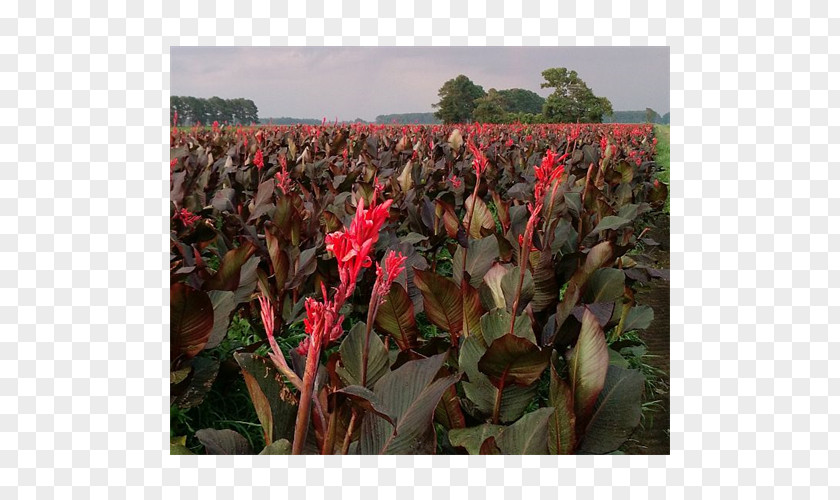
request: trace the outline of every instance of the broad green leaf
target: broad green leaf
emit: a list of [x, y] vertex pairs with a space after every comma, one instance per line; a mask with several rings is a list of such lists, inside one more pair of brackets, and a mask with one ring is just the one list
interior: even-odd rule
[[506, 334], [492, 342], [485, 353], [478, 362], [478, 369], [488, 377], [492, 383], [498, 387], [502, 387], [511, 383], [523, 386], [527, 386], [538, 380], [547, 366], [551, 352], [551, 348], [541, 349], [530, 341], [512, 334]]
[[236, 291], [240, 284], [240, 275], [243, 266], [254, 253], [257, 247], [247, 239], [240, 246], [227, 252], [223, 257], [218, 271], [202, 285], [204, 290], [217, 290]]
[[410, 233], [400, 238], [400, 243], [406, 243], [412, 245], [419, 243], [419, 242], [428, 240], [428, 236], [425, 236], [415, 232], [410, 232]]
[[231, 319], [231, 314], [236, 306], [234, 298], [234, 292], [228, 291], [210, 290], [208, 295], [213, 305], [214, 320], [211, 334], [204, 349], [211, 349], [219, 345], [226, 335]]
[[584, 286], [594, 271], [600, 268], [612, 260], [613, 252], [613, 244], [607, 240], [598, 244], [590, 250], [584, 263], [574, 274], [569, 281], [565, 292], [562, 299], [558, 305], [555, 319], [557, 328], [554, 329], [554, 334], [550, 337], [544, 340], [544, 344], [550, 344], [554, 342], [556, 333], [566, 320], [571, 313], [573, 309], [577, 304]]
[[[476, 239], [482, 238], [495, 232], [495, 221], [485, 202], [480, 197], [475, 200], [471, 194], [464, 202], [465, 212], [465, 223], [468, 219], [471, 211], [473, 214], [469, 229], [469, 236]], [[473, 203], [475, 203], [474, 211], [472, 208]], [[466, 230], [466, 222], [464, 226]]]
[[[510, 332], [510, 324], [511, 316], [509, 312], [502, 308], [498, 308], [491, 311], [481, 317], [482, 341], [485, 347], [489, 345], [499, 338]], [[521, 315], [516, 317], [513, 331], [514, 335], [527, 339], [536, 345], [536, 341], [529, 318], [525, 315]]]
[[582, 452], [597, 454], [609, 453], [617, 449], [628, 439], [640, 422], [641, 412], [641, 405], [645, 379], [644, 375], [635, 370], [630, 370], [611, 365], [608, 370], [605, 384], [602, 392], [597, 401], [593, 415], [587, 426], [580, 448]]
[[565, 354], [568, 364], [571, 390], [575, 401], [575, 411], [578, 426], [585, 426], [589, 421], [595, 401], [603, 388], [609, 362], [605, 336], [595, 316], [587, 308], [584, 312], [580, 334], [576, 345]]
[[203, 350], [213, 330], [214, 320], [213, 303], [206, 293], [181, 283], [175, 283], [170, 289], [171, 358], [170, 363], [180, 356], [187, 358], [193, 357]]
[[483, 282], [479, 287], [479, 293], [483, 307], [488, 310], [505, 307], [505, 298], [501, 285], [503, 277], [508, 273], [508, 269], [498, 263], [494, 263], [483, 277]]
[[204, 445], [207, 455], [249, 455], [253, 453], [252, 449], [246, 438], [234, 430], [228, 429], [207, 429], [197, 430], [195, 437]]
[[[360, 322], [354, 325], [341, 343], [339, 350], [341, 358], [340, 363], [336, 368], [336, 372], [347, 385], [361, 385], [366, 323]], [[384, 375], [388, 372], [389, 364], [388, 353], [381, 339], [372, 331], [369, 337], [368, 365], [366, 386], [370, 389]]]
[[[459, 359], [459, 368], [465, 372], [469, 380], [461, 383], [465, 395], [477, 414], [481, 414], [476, 418], [486, 418], [492, 415], [498, 389], [492, 384], [488, 377], [478, 370], [478, 362], [487, 350], [480, 338], [474, 337], [468, 337], [462, 342]], [[520, 417], [536, 396], [538, 383], [525, 387], [514, 385], [505, 386], [503, 390], [499, 416], [501, 422], [511, 422]]]
[[367, 412], [375, 414], [384, 419], [394, 427], [396, 426], [394, 418], [389, 411], [383, 404], [375, 393], [369, 389], [365, 387], [357, 385], [352, 385], [338, 390], [332, 393], [334, 395], [342, 395], [352, 400]]
[[633, 330], [643, 330], [649, 327], [654, 318], [654, 312], [652, 308], [646, 305], [642, 305], [631, 308], [628, 313], [623, 325], [623, 331], [622, 333]]
[[501, 287], [505, 300], [505, 306], [508, 311], [517, 315], [521, 314], [533, 297], [535, 292], [535, 285], [530, 270], [526, 269], [519, 295], [519, 301], [517, 307], [517, 311], [512, 311], [513, 305], [521, 277], [520, 269], [518, 266], [509, 270], [502, 278], [501, 283]]
[[234, 300], [237, 304], [249, 302], [257, 284], [257, 270], [260, 260], [257, 256], [251, 256], [242, 266], [240, 270], [239, 284], [234, 293]]
[[415, 283], [422, 293], [424, 301], [424, 312], [431, 323], [448, 332], [455, 338], [461, 333], [463, 316], [463, 305], [460, 294], [460, 288], [451, 280], [430, 271], [415, 269]]
[[290, 267], [289, 276], [285, 288], [290, 290], [299, 287], [306, 279], [310, 275], [315, 271], [317, 264], [316, 257], [317, 247], [311, 247], [300, 252], [300, 255], [294, 260], [294, 264]]
[[608, 348], [609, 360], [610, 365], [614, 365], [623, 368], [629, 368], [630, 366], [627, 360], [622, 354], [611, 348]]
[[170, 438], [170, 455], [194, 455], [194, 453], [186, 447], [186, 436], [180, 436], [178, 437]]
[[448, 376], [434, 380], [442, 365], [447, 353], [443, 353], [429, 358], [407, 362], [398, 369], [383, 376], [374, 387], [374, 392], [396, 422], [396, 430], [385, 419], [368, 415], [362, 421], [360, 449], [362, 454], [427, 454], [435, 451], [434, 429], [432, 423], [435, 409], [443, 393], [458, 380], [459, 376]]
[[452, 445], [465, 448], [470, 455], [479, 455], [481, 446], [488, 438], [497, 436], [501, 430], [505, 428], [503, 425], [483, 424], [476, 427], [457, 429], [453, 429], [449, 431], [449, 438]]
[[546, 249], [539, 253], [539, 259], [534, 269], [534, 274], [533, 278], [534, 286], [534, 293], [531, 304], [535, 312], [542, 311], [558, 302], [558, 296], [559, 288], [555, 274], [556, 273], [553, 256], [550, 250]]
[[588, 281], [587, 288], [584, 297], [584, 303], [591, 303], [614, 302], [624, 295], [625, 274], [622, 270], [614, 268], [602, 268], [594, 271]]
[[188, 409], [199, 405], [203, 402], [206, 395], [210, 390], [218, 375], [220, 364], [218, 360], [208, 357], [200, 356], [192, 359], [192, 367], [187, 367], [187, 371], [191, 370], [191, 376], [188, 387], [174, 398], [173, 404], [182, 409]]
[[233, 357], [241, 367], [243, 376], [253, 404], [263, 429], [265, 443], [269, 444], [281, 438], [292, 440], [297, 411], [297, 401], [295, 397], [287, 387], [284, 378], [276, 369], [271, 361], [267, 358], [250, 353], [234, 353]]
[[258, 455], [292, 455], [292, 444], [289, 440], [285, 439], [280, 439], [265, 447]]
[[573, 454], [576, 446], [574, 401], [570, 386], [561, 378], [553, 363], [550, 367], [551, 373], [549, 392], [549, 405], [555, 409], [549, 421], [549, 434], [548, 449], [551, 454]]
[[456, 284], [460, 285], [461, 281], [461, 271], [463, 267], [464, 252], [467, 254], [466, 271], [470, 277], [470, 285], [474, 287], [480, 286], [484, 277], [499, 256], [499, 248], [497, 238], [484, 238], [479, 240], [473, 239], [469, 239], [469, 249], [467, 250], [460, 246], [456, 250], [452, 260], [453, 278]]
[[525, 415], [508, 427], [501, 430], [495, 440], [502, 453], [509, 455], [545, 455], [548, 451], [548, 423], [555, 408], [547, 407], [538, 409]]
[[419, 333], [415, 318], [414, 307], [405, 289], [398, 283], [393, 283], [385, 300], [380, 306], [375, 319], [375, 325], [378, 330], [391, 336], [402, 351], [416, 346]]
[[600, 222], [592, 231], [592, 234], [596, 234], [601, 231], [606, 230], [613, 229], [617, 229], [631, 222], [630, 220], [621, 217], [615, 216], [605, 216]]

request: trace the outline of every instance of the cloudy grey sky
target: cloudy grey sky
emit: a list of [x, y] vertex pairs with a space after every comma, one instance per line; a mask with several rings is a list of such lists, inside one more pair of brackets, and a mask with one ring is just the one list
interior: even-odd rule
[[253, 99], [261, 117], [327, 118], [347, 121], [359, 118], [371, 121], [381, 114], [433, 111], [432, 104], [438, 101], [437, 91], [445, 81], [463, 73], [485, 89], [525, 88], [546, 97], [552, 89], [540, 89], [542, 70], [553, 67], [564, 67], [576, 70], [596, 95], [609, 98], [615, 110], [638, 110], [650, 107], [662, 114], [669, 112], [669, 49], [665, 47], [171, 47], [171, 95]]

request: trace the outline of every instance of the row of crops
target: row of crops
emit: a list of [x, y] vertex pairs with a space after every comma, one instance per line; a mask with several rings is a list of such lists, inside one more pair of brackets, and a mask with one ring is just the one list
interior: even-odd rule
[[[173, 415], [220, 403], [207, 395], [232, 378], [245, 384], [256, 436], [220, 423], [172, 436], [172, 453], [271, 454], [531, 454], [610, 453], [619, 449], [639, 424], [646, 377], [632, 367], [643, 349], [632, 334], [649, 326], [654, 311], [634, 299], [633, 284], [661, 276], [633, 259], [634, 252], [658, 244], [647, 236], [646, 223], [668, 200], [667, 186], [654, 178], [656, 142], [651, 126], [610, 124], [409, 126], [347, 125], [227, 128], [215, 126], [172, 129], [170, 147], [171, 403]], [[249, 342], [232, 343], [233, 334], [243, 327], [254, 333]]]

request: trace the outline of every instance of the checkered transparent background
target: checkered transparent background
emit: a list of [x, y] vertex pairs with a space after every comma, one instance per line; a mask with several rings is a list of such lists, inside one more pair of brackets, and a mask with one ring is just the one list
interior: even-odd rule
[[[837, 191], [840, 186], [838, 155], [840, 89], [838, 43], [840, 5], [835, 2], [691, 2], [641, 1], [516, 2], [334, 1], [323, 2], [106, 2], [19, 2], [4, 1], [0, 13], [0, 323], [7, 325], [0, 339], [0, 498], [230, 498], [253, 485], [256, 495], [305, 498], [454, 497], [557, 498], [561, 495], [672, 498], [840, 498], [840, 454], [838, 387], [840, 347], [836, 332], [829, 339], [829, 319], [840, 311], [829, 303], [830, 283], [840, 280]], [[169, 50], [174, 45], [668, 45], [671, 49], [672, 274], [671, 455], [594, 457], [197, 457], [168, 455], [167, 321], [168, 315], [167, 237]]]

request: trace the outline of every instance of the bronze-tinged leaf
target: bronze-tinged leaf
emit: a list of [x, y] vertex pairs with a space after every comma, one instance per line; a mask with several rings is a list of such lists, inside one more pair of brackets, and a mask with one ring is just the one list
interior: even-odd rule
[[234, 358], [241, 367], [244, 380], [262, 427], [266, 446], [281, 438], [293, 439], [295, 421], [297, 410], [297, 402], [295, 397], [287, 387], [284, 378], [276, 369], [271, 361], [267, 358], [250, 353], [234, 353]]
[[535, 312], [540, 312], [557, 303], [558, 301], [559, 288], [555, 274], [556, 274], [552, 253], [550, 249], [545, 249], [537, 255], [539, 255], [538, 262], [534, 269], [533, 282], [534, 280], [534, 294], [531, 304]]
[[[521, 275], [519, 265], [508, 271], [503, 277], [500, 284], [505, 300], [505, 306], [508, 312], [517, 315], [521, 314], [534, 296], [535, 292], [535, 284], [530, 270], [526, 269], [524, 279]], [[519, 290], [519, 300], [516, 311], [512, 311], [518, 288], [520, 279], [522, 279], [522, 284]]]
[[501, 425], [491, 424], [483, 424], [475, 427], [456, 429], [450, 429], [448, 436], [450, 441], [453, 446], [463, 447], [471, 455], [476, 455], [480, 454], [481, 447], [488, 439], [497, 435], [505, 427]]
[[464, 300], [463, 304], [465, 321], [468, 329], [468, 335], [481, 334], [481, 317], [486, 313], [480, 301], [479, 292], [464, 280], [461, 284], [461, 292]]
[[402, 351], [416, 346], [419, 333], [415, 318], [414, 308], [406, 290], [397, 282], [393, 283], [385, 300], [380, 306], [375, 319], [376, 329], [391, 336]]
[[459, 398], [454, 385], [447, 388], [442, 397], [435, 410], [435, 420], [448, 429], [457, 429], [465, 427], [466, 421], [461, 407]]
[[460, 288], [454, 282], [447, 278], [430, 271], [426, 271], [414, 268], [415, 282], [423, 297], [425, 314], [431, 323], [448, 332], [455, 338], [462, 332], [463, 306], [460, 294]]
[[615, 451], [626, 441], [639, 424], [641, 416], [641, 405], [645, 379], [643, 374], [635, 370], [625, 369], [611, 365], [608, 370], [603, 390], [599, 396], [595, 407], [595, 411], [586, 429], [579, 451], [596, 454], [603, 454]]
[[493, 341], [478, 363], [478, 369], [488, 377], [494, 385], [498, 387], [512, 383], [524, 386], [528, 386], [538, 380], [547, 366], [552, 349], [541, 349], [527, 339], [511, 334], [506, 334]]
[[608, 241], [604, 241], [592, 248], [588, 254], [583, 266], [577, 269], [570, 279], [562, 300], [558, 304], [555, 318], [556, 326], [551, 336], [543, 339], [543, 345], [548, 345], [553, 344], [556, 337], [556, 334], [569, 316], [579, 300], [586, 284], [593, 272], [611, 261], [613, 254], [613, 244]]
[[[485, 202], [480, 197], [475, 199], [470, 195], [465, 201], [464, 205], [466, 213], [464, 226], [466, 229], [466, 221], [469, 221], [469, 214], [472, 213], [472, 219], [469, 226], [469, 236], [476, 239], [482, 238], [495, 232], [495, 221]], [[473, 210], [473, 204], [476, 204]]]
[[523, 416], [513, 424], [501, 430], [495, 440], [501, 452], [507, 455], [543, 455], [547, 453], [548, 433], [548, 422], [555, 408], [547, 407], [538, 409]]
[[578, 429], [585, 427], [589, 422], [596, 401], [603, 388], [609, 364], [609, 355], [607, 351], [605, 334], [601, 328], [595, 315], [587, 309], [584, 312], [580, 334], [576, 345], [566, 353], [569, 370], [570, 384], [575, 403], [575, 411]]
[[239, 247], [229, 251], [224, 255], [218, 271], [202, 285], [204, 290], [215, 290], [236, 291], [240, 284], [240, 275], [243, 266], [254, 253], [257, 247], [249, 240], [244, 240]]
[[205, 292], [196, 289], [182, 283], [176, 283], [170, 288], [171, 362], [180, 356], [191, 359], [204, 349], [213, 329], [214, 321], [213, 303]]
[[[471, 239], [468, 242], [469, 246], [468, 250], [460, 246], [455, 251], [452, 262], [453, 278], [456, 284], [460, 285], [461, 281], [461, 271], [463, 268], [470, 277], [469, 284], [474, 287], [478, 287], [482, 284], [484, 275], [485, 276], [499, 256], [499, 248], [497, 238], [484, 238], [479, 240]], [[464, 255], [466, 252], [466, 267], [464, 267]]]
[[478, 289], [482, 304], [487, 311], [499, 308], [505, 308], [505, 297], [502, 288], [502, 280], [509, 270], [499, 263], [494, 263], [482, 278], [483, 282]]
[[286, 250], [287, 243], [283, 236], [281, 231], [271, 221], [265, 223], [265, 229], [266, 243], [278, 289], [282, 289], [286, 282], [288, 275], [290, 264], [289, 256]]
[[552, 362], [550, 367], [551, 375], [549, 390], [549, 405], [555, 409], [549, 421], [549, 437], [548, 446], [550, 454], [573, 454], [576, 447], [574, 401], [570, 387], [561, 377]]
[[231, 321], [231, 315], [236, 305], [234, 297], [234, 292], [228, 291], [223, 291], [213, 290], [207, 293], [213, 305], [214, 317], [214, 323], [212, 331], [207, 343], [204, 349], [211, 349], [219, 345], [226, 335]]
[[435, 409], [445, 391], [458, 380], [460, 376], [448, 376], [434, 380], [448, 354], [444, 353], [424, 359], [409, 361], [396, 370], [383, 376], [375, 386], [374, 392], [383, 406], [393, 418], [397, 428], [378, 416], [366, 416], [362, 421], [360, 448], [361, 454], [429, 454], [435, 451], [433, 420]]
[[[348, 385], [362, 385], [362, 369], [364, 361], [365, 337], [366, 324], [362, 321], [354, 325], [341, 343], [339, 350], [341, 361], [336, 371], [340, 378]], [[365, 385], [369, 388], [384, 375], [388, 372], [389, 361], [388, 352], [379, 336], [371, 331], [369, 339], [366, 381]]]
[[208, 429], [197, 430], [195, 437], [205, 446], [206, 454], [211, 455], [249, 455], [253, 453], [252, 449], [247, 439], [237, 432], [230, 429]]
[[292, 455], [292, 444], [289, 440], [285, 439], [280, 439], [265, 447], [258, 455]]

